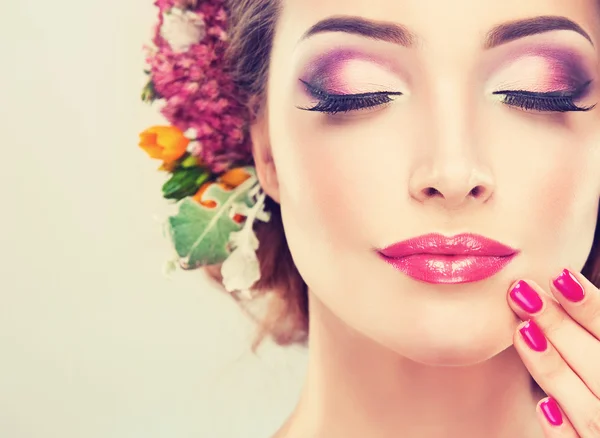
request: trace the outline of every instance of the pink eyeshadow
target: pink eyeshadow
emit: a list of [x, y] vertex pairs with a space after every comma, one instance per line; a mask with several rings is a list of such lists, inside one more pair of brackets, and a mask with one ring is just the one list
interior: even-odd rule
[[[530, 57], [535, 71], [534, 76], [536, 89], [531, 91], [544, 92], [573, 90], [580, 87], [591, 79], [591, 78], [580, 55], [571, 49], [548, 45], [536, 45], [534, 46], [525, 46], [518, 51], [509, 53], [496, 67], [516, 62], [520, 62], [519, 58]], [[388, 59], [381, 55], [365, 52], [355, 48], [338, 47], [321, 54], [313, 59], [305, 69], [301, 77], [305, 81], [322, 90], [332, 93], [344, 94], [353, 92], [344, 80], [341, 73], [347, 62], [355, 60], [363, 60], [377, 64], [396, 72], [400, 67], [394, 64]]]
[[505, 59], [502, 63], [520, 62], [518, 58], [531, 57], [532, 64], [528, 65], [533, 69], [539, 70], [537, 77], [538, 84], [541, 88], [534, 91], [544, 92], [573, 90], [581, 86], [590, 79], [578, 55], [568, 50], [551, 47], [538, 47], [528, 48], [516, 54], [512, 54]]
[[321, 55], [312, 61], [302, 76], [303, 80], [319, 88], [332, 93], [350, 93], [341, 77], [341, 71], [347, 62], [355, 60], [364, 60], [378, 64], [388, 68], [392, 68], [389, 61], [375, 55], [365, 53], [355, 49], [344, 48], [342, 49], [334, 49]]
[[554, 91], [571, 90], [581, 85], [584, 80], [572, 70], [565, 69], [564, 65], [562, 65], [554, 60], [549, 60], [549, 72], [548, 76], [544, 82], [550, 88], [545, 92]]

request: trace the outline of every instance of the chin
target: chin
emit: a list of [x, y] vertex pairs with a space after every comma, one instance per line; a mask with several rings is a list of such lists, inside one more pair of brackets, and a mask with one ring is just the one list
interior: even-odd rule
[[476, 345], [454, 345], [450, 343], [442, 347], [438, 346], [431, 348], [421, 345], [418, 350], [404, 351], [400, 353], [405, 357], [413, 361], [424, 365], [433, 366], [461, 367], [475, 365], [488, 360], [510, 347], [511, 343], [491, 343]]
[[396, 339], [386, 345], [402, 356], [421, 364], [433, 366], [468, 366], [477, 364], [490, 359], [507, 349], [512, 345], [513, 334], [516, 327], [516, 321], [509, 317], [505, 318], [498, 316], [492, 319], [483, 319], [475, 315], [465, 315], [458, 322], [447, 318], [442, 323], [438, 318], [437, 325], [427, 323], [412, 327], [412, 336], [406, 336], [406, 331], [403, 336], [396, 337], [390, 334], [388, 339]]

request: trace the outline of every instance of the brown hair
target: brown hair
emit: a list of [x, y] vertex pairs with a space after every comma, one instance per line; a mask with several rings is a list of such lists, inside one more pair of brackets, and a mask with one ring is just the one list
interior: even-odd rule
[[[285, 238], [279, 205], [268, 197], [267, 208], [271, 213], [271, 221], [267, 223], [259, 222], [255, 227], [260, 243], [258, 254], [261, 267], [261, 278], [253, 289], [268, 298], [268, 306], [264, 317], [259, 320], [259, 331], [252, 347], [256, 349], [265, 336], [270, 335], [280, 346], [297, 342], [305, 343], [308, 332], [308, 304], [307, 287], [295, 266]], [[249, 96], [248, 104], [253, 117], [257, 117], [264, 106], [270, 56], [276, 24], [281, 6], [279, 0], [227, 0], [230, 17], [230, 42], [228, 50], [228, 57], [231, 71], [239, 87]], [[600, 211], [599, 211], [592, 249], [582, 273], [600, 288]], [[219, 280], [218, 267], [214, 267], [208, 271], [215, 279]]]

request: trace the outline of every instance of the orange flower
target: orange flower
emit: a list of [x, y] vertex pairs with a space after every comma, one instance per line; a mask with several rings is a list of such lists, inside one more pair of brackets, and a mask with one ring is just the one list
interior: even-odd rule
[[165, 165], [171, 163], [182, 157], [185, 153], [190, 140], [186, 138], [181, 130], [173, 126], [154, 126], [140, 133], [140, 139], [139, 146], [148, 153], [151, 158], [162, 159]]
[[219, 180], [224, 183], [234, 188], [246, 181], [251, 176], [245, 169], [240, 167], [241, 168], [237, 168], [231, 169], [220, 176]]
[[[251, 176], [242, 168], [235, 168], [226, 172], [219, 177], [219, 182], [216, 183], [224, 190], [231, 190], [246, 181]], [[199, 189], [196, 194], [192, 197], [195, 201], [208, 208], [216, 208], [216, 203], [211, 200], [203, 200], [202, 198], [206, 189], [212, 184], [216, 182], [205, 182]], [[236, 213], [233, 220], [239, 223], [243, 221], [244, 217]]]

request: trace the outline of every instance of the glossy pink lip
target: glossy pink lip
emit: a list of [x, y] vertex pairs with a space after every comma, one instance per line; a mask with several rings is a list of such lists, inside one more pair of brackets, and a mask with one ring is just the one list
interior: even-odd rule
[[495, 274], [502, 269], [517, 255], [519, 251], [493, 240], [474, 234], [460, 234], [453, 237], [446, 237], [440, 234], [428, 234], [391, 245], [378, 251], [379, 255], [387, 262], [400, 271], [413, 278], [425, 282], [437, 284], [455, 284], [479, 281]]

